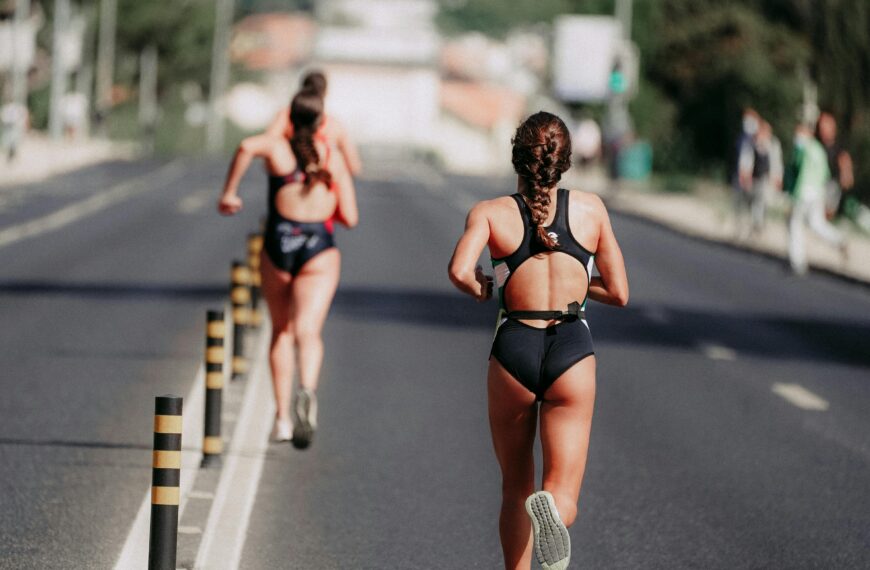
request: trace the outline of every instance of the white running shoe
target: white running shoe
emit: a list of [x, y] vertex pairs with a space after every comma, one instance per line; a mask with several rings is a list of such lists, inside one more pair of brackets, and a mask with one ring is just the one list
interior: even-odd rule
[[276, 442], [286, 442], [291, 440], [291, 423], [288, 419], [280, 420], [276, 418], [271, 435], [271, 439]]
[[552, 495], [546, 491], [539, 491], [529, 496], [525, 503], [525, 508], [531, 519], [533, 527], [535, 557], [544, 570], [563, 570], [568, 567], [571, 551], [569, 534], [559, 515]]
[[294, 415], [294, 424], [292, 441], [294, 446], [300, 449], [307, 448], [311, 443], [317, 423], [317, 401], [314, 391], [300, 388], [295, 394], [294, 398], [295, 400], [292, 408]]

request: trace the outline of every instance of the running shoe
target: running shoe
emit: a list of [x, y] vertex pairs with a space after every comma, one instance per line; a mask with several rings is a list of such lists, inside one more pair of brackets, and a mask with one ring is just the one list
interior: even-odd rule
[[271, 435], [271, 439], [276, 442], [286, 442], [291, 440], [291, 423], [288, 419], [281, 420], [276, 418]]
[[559, 515], [552, 495], [546, 491], [539, 491], [529, 496], [524, 505], [532, 521], [534, 538], [534, 551], [536, 559], [544, 570], [563, 570], [567, 568], [570, 560], [570, 539], [569, 534]]
[[295, 401], [293, 406], [294, 418], [294, 423], [292, 443], [296, 448], [303, 449], [308, 447], [311, 443], [316, 428], [317, 418], [317, 404], [316, 397], [313, 391], [305, 389], [299, 389], [295, 395]]

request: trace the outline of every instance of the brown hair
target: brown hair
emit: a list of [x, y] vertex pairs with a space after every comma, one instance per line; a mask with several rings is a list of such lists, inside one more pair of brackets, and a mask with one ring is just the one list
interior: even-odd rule
[[571, 147], [570, 134], [564, 122], [558, 116], [541, 111], [527, 118], [518, 128], [512, 140], [512, 163], [517, 174], [524, 181], [522, 193], [526, 198], [532, 213], [532, 222], [535, 226], [537, 240], [550, 250], [556, 246], [556, 240], [547, 234], [543, 226], [547, 218], [550, 202], [549, 189], [558, 184], [562, 174], [571, 167]]
[[327, 87], [327, 80], [325, 74], [319, 71], [310, 71], [302, 79], [300, 86], [302, 90], [311, 90], [317, 93], [321, 98], [325, 98]]
[[323, 112], [323, 99], [315, 91], [303, 89], [293, 98], [290, 108], [290, 120], [293, 126], [293, 135], [290, 139], [290, 145], [298, 163], [298, 168], [306, 174], [305, 181], [305, 188], [309, 189], [319, 181], [328, 186], [332, 183], [332, 176], [326, 165], [320, 165], [320, 158], [314, 143], [314, 136], [321, 123]]

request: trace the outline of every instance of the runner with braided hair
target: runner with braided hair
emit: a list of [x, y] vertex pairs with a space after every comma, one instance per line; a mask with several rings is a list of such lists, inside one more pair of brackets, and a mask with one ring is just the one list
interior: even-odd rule
[[[567, 127], [557, 116], [542, 111], [529, 117], [518, 128], [513, 140], [512, 163], [518, 176], [517, 193], [476, 204], [468, 214], [466, 225], [449, 265], [449, 276], [457, 288], [483, 302], [493, 294], [493, 281], [475, 262], [488, 245], [493, 264], [500, 307], [497, 330], [492, 348], [487, 379], [489, 416], [495, 452], [502, 472], [502, 502], [499, 527], [506, 569], [529, 569], [532, 553], [545, 570], [565, 569], [570, 559], [570, 543], [567, 527], [573, 525], [587, 456], [595, 392], [595, 357], [585, 311], [587, 299], [622, 307], [628, 302], [628, 285], [623, 259], [603, 203], [596, 195], [557, 188], [562, 175], [570, 166], [571, 143]], [[542, 491], [536, 492], [533, 448], [539, 416], [543, 461]], [[593, 259], [600, 276], [591, 277]]]

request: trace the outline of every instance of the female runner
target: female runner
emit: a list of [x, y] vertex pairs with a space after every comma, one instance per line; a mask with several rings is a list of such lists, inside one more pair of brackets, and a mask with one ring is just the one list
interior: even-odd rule
[[[585, 313], [586, 299], [623, 307], [628, 301], [628, 284], [621, 251], [614, 236], [605, 207], [596, 195], [556, 188], [561, 176], [570, 166], [571, 141], [565, 124], [555, 115], [539, 111], [520, 125], [513, 140], [512, 161], [518, 177], [518, 193], [478, 203], [469, 211], [465, 231], [456, 246], [448, 273], [456, 287], [480, 301], [490, 298], [494, 281], [475, 264], [485, 245], [489, 247], [501, 309], [488, 370], [488, 408], [494, 448], [502, 473], [502, 502], [499, 527], [506, 569], [529, 569], [533, 550], [543, 569], [566, 569], [570, 558], [568, 527], [573, 524], [587, 456], [595, 391], [595, 357]], [[533, 447], [539, 414], [543, 462], [542, 491], [535, 492]], [[593, 259], [601, 276], [591, 278]]]
[[[358, 151], [355, 145], [348, 136], [345, 130], [338, 120], [325, 114], [317, 132], [318, 136], [324, 137], [342, 156], [351, 175], [356, 176], [360, 174], [362, 166]], [[325, 100], [327, 88], [327, 81], [325, 75], [318, 71], [311, 71], [304, 76], [300, 86], [300, 91], [312, 91], [318, 94]], [[266, 132], [274, 136], [282, 136], [289, 139], [293, 137], [293, 126], [289, 118], [289, 114], [285, 109], [276, 115]]]
[[263, 295], [267, 302], [272, 320], [270, 359], [277, 410], [273, 434], [275, 441], [291, 440], [290, 404], [293, 373], [297, 358], [301, 383], [293, 407], [293, 442], [298, 448], [309, 445], [316, 427], [317, 412], [315, 394], [323, 356], [321, 331], [339, 280], [340, 254], [333, 240], [333, 219], [352, 229], [359, 222], [354, 186], [343, 159], [330, 151], [330, 145], [316, 134], [323, 117], [323, 100], [317, 93], [303, 90], [292, 99], [289, 116], [294, 129], [291, 139], [264, 134], [244, 139], [236, 152], [228, 173], [218, 208], [223, 215], [233, 215], [242, 208], [242, 200], [237, 194], [238, 184], [254, 157], [263, 158], [269, 175], [269, 202], [261, 265]]

